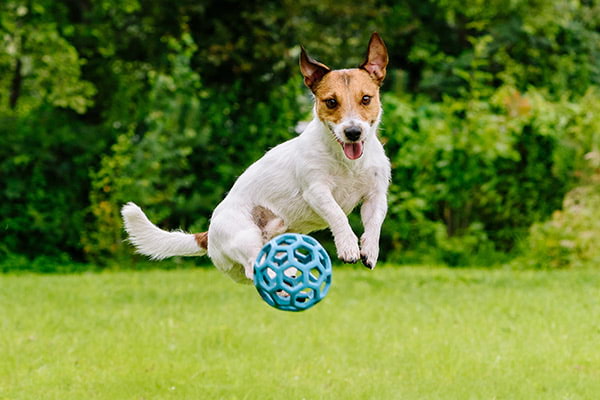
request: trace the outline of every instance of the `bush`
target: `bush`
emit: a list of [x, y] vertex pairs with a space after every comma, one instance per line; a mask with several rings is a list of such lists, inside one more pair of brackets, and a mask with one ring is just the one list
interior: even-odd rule
[[531, 227], [530, 235], [524, 245], [525, 256], [518, 258], [514, 264], [538, 268], [555, 268], [593, 266], [600, 266], [600, 250], [598, 246], [598, 239], [600, 235], [600, 191], [598, 187], [600, 181], [594, 186], [582, 186], [570, 191], [565, 198], [562, 209], [554, 212], [551, 219], [542, 223], [535, 224]]
[[193, 1], [159, 1], [147, 8], [137, 0], [115, 2], [6, 1], [0, 4], [0, 118], [0, 258], [13, 253], [33, 257], [105, 260], [126, 253], [118, 210], [124, 201], [138, 201], [158, 223], [167, 228], [207, 229], [208, 217], [239, 174], [271, 146], [293, 136], [293, 126], [308, 115], [309, 107], [296, 64], [301, 42], [319, 59], [336, 68], [359, 64], [370, 30], [382, 31], [390, 52], [389, 74], [384, 87], [384, 136], [394, 167], [394, 180], [390, 192], [390, 212], [382, 236], [382, 254], [395, 261], [441, 260], [455, 265], [493, 257], [526, 239], [531, 224], [540, 223], [561, 207], [564, 194], [581, 184], [584, 155], [597, 151], [600, 128], [600, 94], [592, 87], [600, 85], [600, 21], [597, 4], [587, 1], [442, 2], [410, 0], [401, 3], [366, 1], [350, 8], [335, 2], [245, 3], [234, 16], [214, 0], [200, 7]]
[[[588, 162], [586, 166], [578, 171], [582, 184], [571, 190], [564, 198], [562, 209], [554, 212], [549, 220], [535, 224], [531, 227], [529, 237], [521, 245], [522, 255], [513, 262], [517, 265], [539, 268], [557, 268], [591, 266], [600, 265], [600, 249], [597, 244], [600, 236], [600, 151], [596, 150], [586, 154], [584, 160]], [[600, 149], [600, 131], [596, 131], [596, 149]]]
[[0, 234], [0, 258], [10, 253], [24, 254], [30, 257], [45, 256], [63, 257], [67, 254], [77, 260], [84, 260], [81, 244], [82, 227], [85, 223], [90, 187], [89, 170], [97, 161], [106, 141], [101, 129], [79, 123], [73, 123], [71, 112], [49, 107], [42, 107], [24, 117], [5, 117], [0, 119], [0, 193], [2, 197], [0, 204], [0, 217], [3, 225]]
[[394, 258], [400, 256], [405, 249], [435, 248], [439, 258], [451, 264], [464, 263], [474, 254], [481, 252], [509, 251], [526, 236], [530, 225], [544, 220], [560, 207], [565, 193], [573, 187], [583, 154], [590, 150], [599, 120], [597, 91], [591, 90], [577, 103], [566, 101], [551, 102], [539, 91], [532, 89], [523, 95], [511, 87], [501, 87], [488, 98], [447, 99], [439, 103], [421, 101], [411, 102], [392, 95], [385, 96], [383, 136], [387, 142], [386, 148], [393, 164], [393, 183], [390, 190], [390, 209], [383, 240]]

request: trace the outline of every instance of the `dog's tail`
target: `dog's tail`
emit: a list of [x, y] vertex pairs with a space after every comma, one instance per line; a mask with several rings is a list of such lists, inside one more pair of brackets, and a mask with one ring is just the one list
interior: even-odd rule
[[138, 206], [132, 202], [128, 202], [121, 210], [125, 229], [129, 236], [129, 240], [136, 248], [138, 253], [148, 256], [154, 260], [160, 260], [168, 257], [177, 256], [199, 256], [207, 253], [208, 237], [207, 232], [194, 234], [177, 231], [168, 232], [159, 228], [152, 223]]

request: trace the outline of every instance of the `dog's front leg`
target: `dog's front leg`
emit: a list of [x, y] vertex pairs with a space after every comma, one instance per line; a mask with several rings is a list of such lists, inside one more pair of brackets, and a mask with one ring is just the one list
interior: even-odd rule
[[349, 263], [356, 263], [360, 257], [360, 250], [358, 244], [358, 239], [351, 228], [346, 215], [342, 209], [335, 200], [331, 191], [325, 184], [312, 184], [303, 194], [304, 199], [311, 207], [328, 225], [333, 234], [339, 260]]
[[363, 264], [367, 267], [371, 269], [375, 268], [377, 262], [379, 251], [379, 243], [381, 227], [387, 212], [387, 198], [385, 190], [374, 194], [366, 198], [361, 207], [361, 218], [364, 228], [364, 232], [361, 238], [361, 248], [360, 253]]

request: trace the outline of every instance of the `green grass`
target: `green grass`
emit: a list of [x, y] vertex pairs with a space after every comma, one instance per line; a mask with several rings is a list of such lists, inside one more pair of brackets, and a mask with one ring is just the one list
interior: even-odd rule
[[383, 267], [373, 271], [351, 268], [335, 268], [333, 286], [326, 300], [304, 313], [286, 313], [269, 308], [258, 296], [253, 287], [237, 285], [213, 269], [106, 273], [75, 275], [0, 275], [0, 399], [376, 399], [597, 399], [600, 394], [600, 273], [594, 270], [542, 271]]

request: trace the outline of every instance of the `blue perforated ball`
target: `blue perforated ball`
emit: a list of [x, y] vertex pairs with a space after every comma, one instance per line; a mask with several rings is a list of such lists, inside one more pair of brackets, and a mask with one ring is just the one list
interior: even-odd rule
[[254, 265], [254, 283], [261, 297], [270, 305], [281, 310], [290, 311], [301, 311], [310, 308], [325, 297], [329, 289], [332, 278], [332, 267], [330, 257], [318, 241], [307, 235], [291, 233], [287, 233], [278, 236], [266, 243], [258, 255]]

